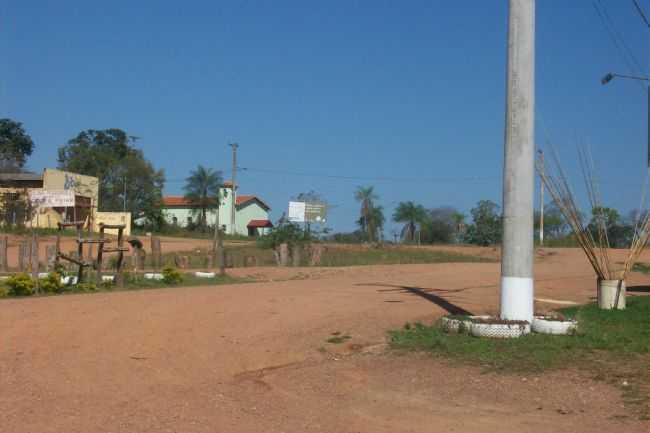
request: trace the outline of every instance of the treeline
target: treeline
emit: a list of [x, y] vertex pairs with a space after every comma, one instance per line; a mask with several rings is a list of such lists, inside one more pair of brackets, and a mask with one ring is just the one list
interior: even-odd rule
[[[136, 219], [143, 221], [151, 228], [160, 227], [164, 222], [161, 207], [162, 193], [165, 180], [164, 171], [156, 168], [146, 159], [142, 151], [134, 146], [138, 138], [130, 135], [120, 129], [113, 128], [101, 130], [89, 129], [80, 132], [58, 148], [57, 168], [85, 175], [94, 176], [99, 179], [99, 211], [130, 211]], [[14, 120], [5, 118], [0, 120], [0, 172], [9, 173], [24, 172], [29, 157], [33, 152], [36, 145], [21, 123]], [[5, 194], [2, 198], [3, 220], [10, 225], [22, 223], [24, 218], [16, 218], [17, 214], [29, 212], [23, 208], [20, 213], [12, 207], [28, 206], [17, 202], [15, 194]]]
[[[500, 244], [502, 237], [502, 216], [500, 206], [491, 200], [480, 200], [467, 215], [452, 207], [427, 208], [412, 201], [399, 202], [392, 215], [392, 221], [400, 225], [400, 229], [391, 232], [390, 237], [384, 234], [385, 219], [383, 206], [377, 204], [379, 198], [373, 187], [358, 187], [353, 197], [360, 203], [360, 216], [356, 223], [359, 229], [348, 233], [336, 233], [328, 235], [327, 239], [334, 242], [353, 243], [386, 241], [391, 242], [431, 244], [441, 244], [460, 243], [487, 246]], [[580, 214], [582, 222], [594, 236], [598, 236], [597, 227], [602, 223], [607, 229], [607, 234], [610, 246], [617, 248], [629, 245], [637, 229], [638, 222], [645, 216], [636, 209], [623, 216], [614, 208], [600, 207], [592, 210], [590, 214]], [[570, 226], [557, 206], [548, 203], [545, 207], [543, 227], [545, 243], [551, 246], [577, 246]], [[541, 224], [540, 211], [536, 210], [534, 216], [534, 231], [531, 235], [538, 239]]]

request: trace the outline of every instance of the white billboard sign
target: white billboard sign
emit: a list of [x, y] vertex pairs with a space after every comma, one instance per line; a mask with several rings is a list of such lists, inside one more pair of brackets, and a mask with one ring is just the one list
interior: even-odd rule
[[49, 191], [44, 190], [40, 191], [31, 191], [29, 194], [31, 205], [37, 208], [68, 207], [75, 207], [75, 194], [73, 190]]
[[306, 206], [305, 202], [299, 202], [289, 201], [289, 209], [288, 218], [290, 222], [294, 222], [301, 223], [305, 222], [305, 216]]

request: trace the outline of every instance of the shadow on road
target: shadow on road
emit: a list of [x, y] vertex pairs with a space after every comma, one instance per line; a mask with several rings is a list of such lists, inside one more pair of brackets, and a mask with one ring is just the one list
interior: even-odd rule
[[375, 286], [390, 287], [390, 289], [381, 289], [377, 292], [388, 293], [408, 293], [416, 295], [433, 303], [453, 315], [473, 315], [471, 312], [459, 306], [454, 304], [448, 300], [437, 294], [438, 292], [447, 293], [458, 293], [467, 289], [425, 289], [416, 287], [392, 285], [390, 284], [372, 283], [374, 284], [359, 284], [357, 285], [370, 286]]
[[650, 293], [650, 286], [628, 286], [626, 289], [626, 291], [630, 292], [641, 293]]

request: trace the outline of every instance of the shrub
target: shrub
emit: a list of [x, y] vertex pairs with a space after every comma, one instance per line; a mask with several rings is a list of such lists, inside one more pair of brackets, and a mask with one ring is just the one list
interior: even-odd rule
[[20, 273], [10, 277], [6, 283], [9, 289], [8, 293], [12, 296], [31, 296], [34, 292], [34, 282], [29, 275], [24, 273]]
[[60, 293], [64, 290], [64, 286], [61, 280], [61, 275], [57, 272], [51, 272], [44, 278], [39, 280], [39, 286], [42, 291], [46, 293]]
[[9, 296], [9, 290], [7, 287], [1, 286], [0, 287], [0, 298], [6, 297]]
[[179, 271], [174, 268], [170, 267], [165, 267], [162, 271], [163, 279], [164, 283], [172, 285], [181, 283], [183, 279], [182, 275]]
[[95, 283], [89, 282], [83, 282], [74, 286], [74, 290], [80, 292], [89, 292], [96, 291], [97, 287]]

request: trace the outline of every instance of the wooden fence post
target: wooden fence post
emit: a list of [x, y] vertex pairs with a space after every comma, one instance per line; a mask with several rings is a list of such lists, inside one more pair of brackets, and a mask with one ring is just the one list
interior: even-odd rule
[[295, 267], [299, 267], [301, 264], [301, 251], [302, 249], [300, 245], [297, 244], [293, 246], [292, 251], [292, 265]]
[[39, 242], [38, 237], [34, 234], [32, 234], [31, 242], [30, 255], [30, 264], [32, 275], [32, 277], [35, 281], [38, 277], [39, 269]]
[[288, 266], [288, 261], [289, 251], [288, 244], [284, 243], [280, 245], [280, 253], [279, 251], [280, 259], [280, 266], [284, 267]]
[[161, 246], [161, 242], [159, 237], [153, 237], [152, 235], [151, 240], [152, 262], [154, 270], [158, 270], [161, 265], [161, 253], [162, 255]]
[[8, 272], [8, 237], [3, 235], [0, 239], [0, 272]]
[[25, 240], [21, 240], [19, 243], [18, 266], [20, 272], [25, 272], [27, 269], [29, 261], [29, 250], [27, 242]]
[[323, 251], [323, 246], [317, 244], [312, 246], [311, 253], [311, 258], [310, 265], [313, 266], [319, 266], [321, 263]]
[[53, 271], [55, 270], [56, 254], [56, 246], [54, 245], [47, 245], [46, 248], [46, 258], [47, 270], [49, 271]]

